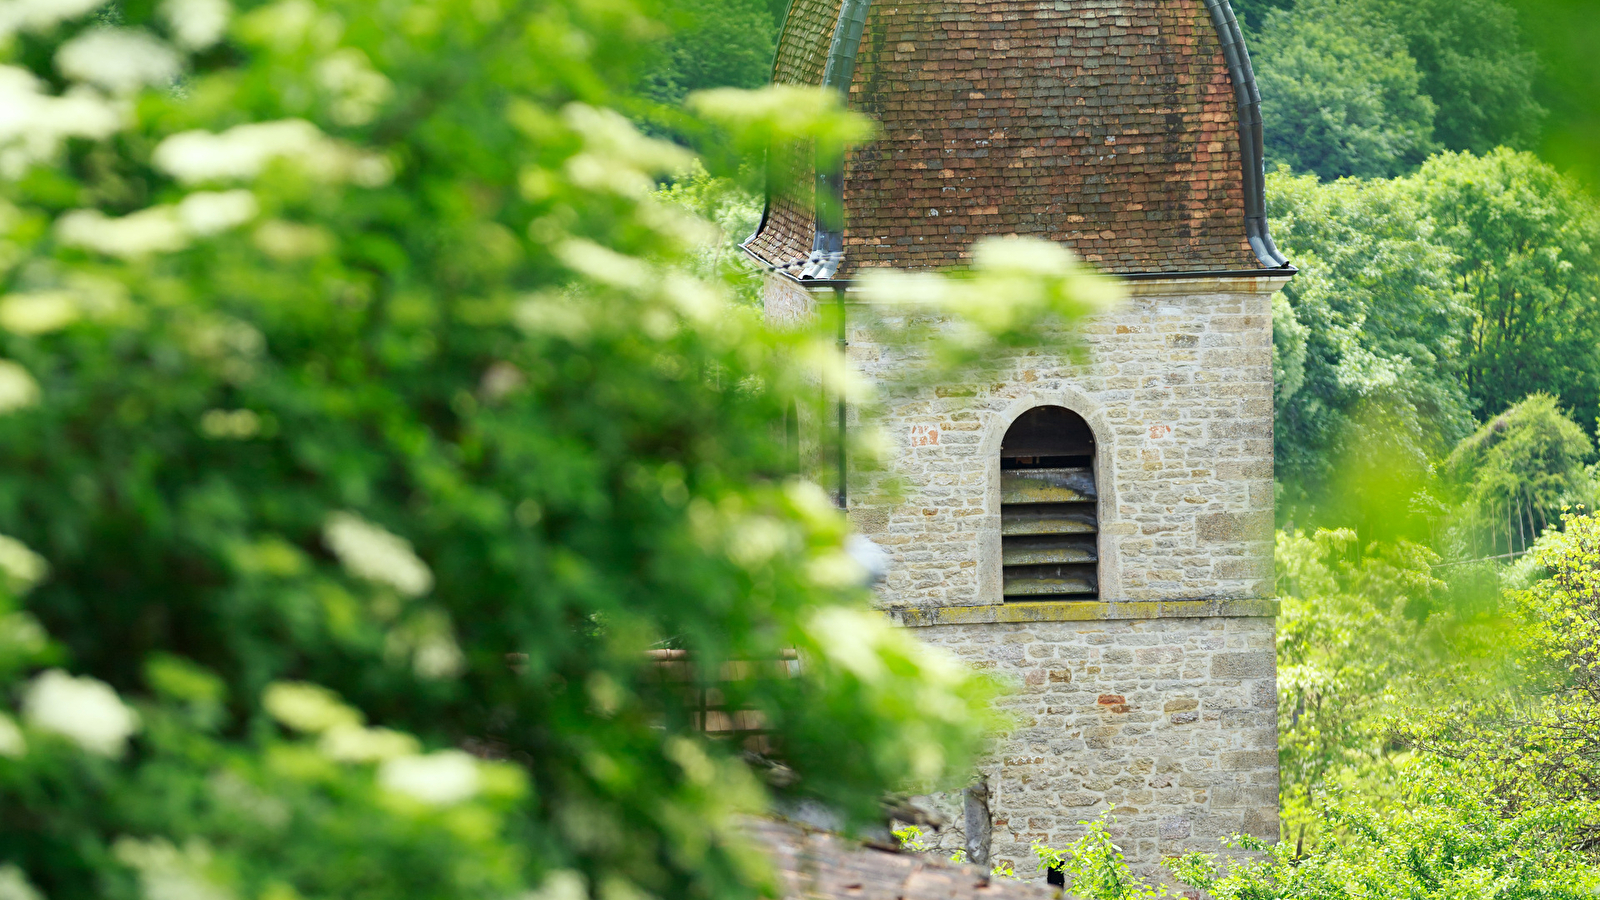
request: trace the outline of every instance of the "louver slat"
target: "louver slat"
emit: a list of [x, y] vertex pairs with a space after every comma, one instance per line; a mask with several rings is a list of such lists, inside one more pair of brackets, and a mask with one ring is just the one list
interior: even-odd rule
[[1002, 536], [1095, 534], [1097, 529], [1093, 504], [1039, 504], [1008, 506], [1002, 508]]
[[1001, 478], [1001, 499], [1003, 504], [1085, 502], [1098, 499], [1092, 470], [1085, 468], [1040, 468], [1003, 471]]
[[1082, 564], [1098, 562], [1095, 537], [1091, 535], [1065, 536], [1020, 537], [1003, 542], [1003, 566], [1013, 566], [1048, 564]]
[[1097, 590], [1097, 579], [1092, 565], [1078, 566], [1008, 566], [1004, 573], [1004, 595], [1035, 598], [1051, 595], [1094, 595]]

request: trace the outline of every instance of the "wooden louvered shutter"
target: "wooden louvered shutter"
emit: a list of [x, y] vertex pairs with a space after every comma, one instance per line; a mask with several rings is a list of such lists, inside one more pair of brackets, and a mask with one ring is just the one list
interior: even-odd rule
[[1003, 592], [1006, 602], [1081, 600], [1098, 600], [1098, 527], [1094, 437], [1086, 422], [1074, 412], [1060, 407], [1040, 407], [1030, 410], [1014, 422], [1002, 442], [1001, 469]]

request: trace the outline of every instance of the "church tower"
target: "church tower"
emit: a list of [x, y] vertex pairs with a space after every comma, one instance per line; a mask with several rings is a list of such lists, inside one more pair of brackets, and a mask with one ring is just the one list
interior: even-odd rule
[[[880, 136], [833, 171], [816, 171], [806, 147], [773, 157], [777, 188], [746, 251], [770, 271], [765, 297], [771, 317], [800, 316], [869, 267], [923, 268], [962, 265], [975, 238], [1016, 233], [1056, 241], [1128, 284], [1130, 301], [1086, 324], [1084, 359], [1016, 358], [998, 379], [897, 400], [885, 420], [908, 492], [894, 505], [854, 499], [850, 517], [894, 559], [880, 601], [897, 622], [1017, 686], [1006, 702], [1017, 726], [985, 764], [978, 789], [948, 804], [955, 823], [939, 840], [1032, 873], [1031, 841], [1060, 847], [1082, 832], [1077, 823], [1111, 808], [1122, 849], [1140, 866], [1189, 850], [1217, 851], [1219, 838], [1237, 831], [1275, 840], [1278, 830], [1273, 574], [1273, 407], [1271, 296], [1295, 274], [1267, 234], [1259, 99], [1238, 25], [1226, 0], [792, 0], [775, 63], [776, 82], [834, 87], [879, 124]], [[852, 331], [848, 353], [869, 377], [894, 371], [898, 352]]]

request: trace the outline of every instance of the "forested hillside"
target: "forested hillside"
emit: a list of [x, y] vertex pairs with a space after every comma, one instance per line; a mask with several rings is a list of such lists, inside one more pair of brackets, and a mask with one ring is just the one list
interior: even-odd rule
[[[1223, 880], [1192, 871], [1190, 881], [1220, 896], [1292, 896], [1319, 892], [1359, 868], [1406, 896], [1557, 894], [1583, 881], [1567, 851], [1594, 852], [1599, 795], [1587, 760], [1600, 739], [1588, 694], [1597, 651], [1596, 524], [1586, 516], [1600, 493], [1595, 447], [1600, 405], [1600, 221], [1594, 194], [1572, 178], [1595, 172], [1595, 66], [1583, 46], [1599, 27], [1578, 0], [1236, 0], [1263, 96], [1271, 225], [1278, 245], [1301, 271], [1274, 304], [1281, 745], [1286, 844], [1265, 868]], [[641, 88], [644, 96], [670, 104], [680, 91], [717, 84], [756, 85], [780, 15], [768, 0], [682, 0], [682, 29], [663, 41]], [[703, 179], [674, 189], [707, 209], [736, 198]], [[1461, 886], [1486, 870], [1503, 881], [1491, 892]], [[1404, 810], [1397, 819], [1363, 818], [1368, 808]], [[1476, 848], [1446, 864], [1440, 846]], [[1417, 875], [1435, 863], [1455, 874]], [[734, 39], [726, 31], [735, 22], [752, 23]], [[1385, 853], [1400, 861], [1379, 878]], [[1555, 887], [1536, 880], [1563, 871]]]

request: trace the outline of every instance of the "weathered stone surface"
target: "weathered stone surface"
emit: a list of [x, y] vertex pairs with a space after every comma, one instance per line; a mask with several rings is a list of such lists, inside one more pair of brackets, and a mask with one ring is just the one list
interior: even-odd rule
[[[993, 816], [992, 859], [1015, 863], [1018, 872], [1032, 871], [1031, 841], [1062, 846], [1083, 833], [1077, 822], [1117, 808], [1117, 834], [1130, 860], [1148, 873], [1161, 858], [1191, 850], [1218, 851], [1217, 838], [1232, 832], [1248, 832], [1270, 840], [1277, 838], [1277, 761], [1273, 712], [1256, 705], [1258, 693], [1274, 688], [1275, 675], [1270, 666], [1253, 676], [1222, 679], [1212, 676], [1218, 660], [1261, 652], [1231, 653], [1226, 647], [1271, 641], [1275, 630], [1272, 618], [1191, 618], [1093, 622], [1007, 623], [923, 627], [916, 634], [1015, 686], [1002, 705], [1019, 725], [984, 765]], [[1107, 660], [1119, 649], [1144, 646], [1181, 648], [1184, 663], [1167, 667]], [[957, 795], [936, 803], [954, 823], [930, 840], [949, 852], [963, 845], [964, 824]], [[1037, 645], [1051, 646], [1057, 654], [1047, 670], [1026, 652]], [[1033, 679], [1030, 674], [1065, 669], [1071, 680]], [[1024, 653], [1003, 656], [999, 647], [1021, 647]]]
[[1274, 652], [1263, 650], [1259, 651], [1236, 653], [1219, 653], [1212, 657], [1211, 675], [1216, 678], [1249, 677], [1271, 677], [1275, 671]]
[[1202, 541], [1227, 543], [1245, 540], [1259, 540], [1270, 539], [1272, 528], [1272, 511], [1259, 511], [1251, 513], [1215, 513], [1197, 517], [1198, 536]]
[[[853, 487], [851, 520], [893, 558], [879, 602], [919, 637], [1016, 686], [1003, 704], [1017, 726], [982, 766], [991, 791], [992, 858], [1032, 873], [1031, 841], [1063, 846], [1082, 833], [1078, 822], [1115, 809], [1117, 839], [1135, 866], [1151, 874], [1162, 857], [1193, 850], [1217, 851], [1220, 837], [1240, 831], [1275, 840], [1278, 830], [1272, 548], [1272, 400], [1270, 294], [1282, 280], [1196, 280], [1139, 284], [1131, 302], [1084, 325], [1087, 355], [1078, 363], [1034, 355], [1012, 360], [988, 381], [894, 399], [881, 421], [896, 450], [891, 471], [904, 488], [892, 502], [871, 483]], [[1007, 427], [1029, 408], [1062, 405], [1080, 414], [1095, 433], [1100, 600], [1050, 603], [1005, 603], [1001, 595], [999, 448]], [[851, 358], [870, 379], [887, 380], [911, 362], [902, 350], [875, 345], [864, 330], [851, 333]], [[809, 314], [813, 299], [789, 282], [771, 281], [767, 313], [779, 321]], [[932, 838], [948, 854], [965, 843], [959, 795], [934, 801], [953, 824]]]
[[761, 819], [748, 821], [746, 830], [766, 849], [776, 871], [779, 900], [983, 900], [1052, 900], [1059, 895], [1037, 878], [1032, 883], [990, 878], [987, 871], [976, 866], [950, 864], [927, 854], [897, 853], [869, 846], [839, 836], [773, 820]]

